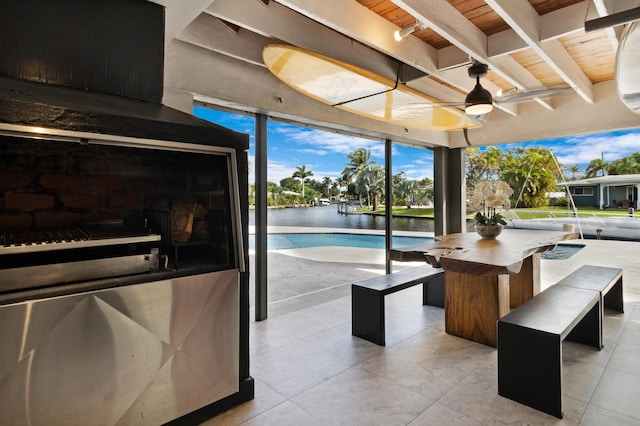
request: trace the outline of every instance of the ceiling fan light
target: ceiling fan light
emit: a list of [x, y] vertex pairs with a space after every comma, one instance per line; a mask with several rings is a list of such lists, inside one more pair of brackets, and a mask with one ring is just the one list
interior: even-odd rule
[[467, 96], [465, 100], [466, 107], [465, 108], [465, 113], [471, 115], [485, 114], [489, 112], [493, 109], [493, 100], [490, 92], [482, 87], [478, 82], [472, 91]]
[[492, 111], [494, 105], [490, 104], [472, 104], [474, 105], [470, 105], [465, 108], [465, 113], [469, 115], [479, 115], [486, 114]]

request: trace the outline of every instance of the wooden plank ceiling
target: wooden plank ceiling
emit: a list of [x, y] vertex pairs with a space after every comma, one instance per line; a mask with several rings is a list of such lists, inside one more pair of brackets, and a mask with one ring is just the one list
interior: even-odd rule
[[[467, 74], [471, 62], [487, 63], [489, 72], [480, 82], [494, 97], [494, 107], [487, 122], [472, 131], [474, 144], [494, 144], [640, 127], [640, 119], [620, 101], [616, 88], [616, 55], [624, 24], [585, 33], [585, 22], [637, 8], [637, 0], [224, 0], [212, 1], [157, 0], [167, 7], [167, 51], [165, 63], [165, 88], [178, 94], [190, 93], [201, 102], [266, 114], [289, 121], [305, 123], [324, 128], [425, 146], [462, 146], [467, 143], [455, 129], [446, 134], [389, 122], [380, 122], [326, 105], [280, 84], [266, 68], [262, 55], [266, 45], [277, 43], [307, 50], [354, 66], [393, 81], [397, 78], [408, 87], [432, 98], [449, 107], [460, 107], [476, 82]], [[561, 96], [530, 96], [511, 103], [497, 97], [500, 90], [533, 90], [556, 85], [569, 87]], [[418, 22], [422, 24], [400, 42], [394, 41], [393, 32]]]
[[[576, 32], [576, 33], [558, 38], [561, 44], [593, 84], [614, 79], [615, 50], [605, 32], [590, 33]], [[511, 29], [508, 23], [492, 8], [483, 0], [446, 0], [454, 8], [487, 36], [493, 35]], [[533, 48], [526, 48], [513, 53], [509, 56], [526, 69], [544, 86], [552, 86], [566, 83]], [[415, 22], [416, 18], [390, 0], [354, 0], [396, 25], [403, 28]], [[583, 0], [529, 0], [530, 4], [539, 16], [576, 4], [583, 5], [585, 21], [592, 4]], [[423, 30], [418, 29], [411, 34], [438, 50], [453, 45], [448, 40], [433, 29], [428, 28]], [[514, 86], [490, 70], [486, 78], [504, 90]]]

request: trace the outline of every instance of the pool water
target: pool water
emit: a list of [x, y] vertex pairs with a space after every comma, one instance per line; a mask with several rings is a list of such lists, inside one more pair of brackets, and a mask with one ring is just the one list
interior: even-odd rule
[[[385, 249], [385, 235], [379, 235], [362, 234], [344, 233], [281, 233], [279, 234], [268, 234], [267, 239], [267, 250], [274, 250], [328, 246], [336, 246]], [[395, 248], [410, 247], [416, 245], [434, 242], [434, 238], [424, 237], [392, 236], [392, 246]], [[255, 240], [254, 235], [249, 235], [249, 250], [255, 250]]]
[[[267, 250], [274, 250], [302, 248], [330, 246], [385, 249], [385, 235], [380, 235], [345, 233], [280, 233], [278, 234], [268, 234], [267, 239]], [[585, 246], [578, 244], [559, 244], [552, 250], [541, 254], [541, 258], [554, 260], [561, 259], [567, 259]], [[421, 244], [431, 243], [435, 241], [433, 238], [425, 237], [392, 236], [392, 248], [398, 248], [409, 247]], [[249, 250], [255, 250], [255, 237], [253, 234], [249, 236]]]
[[541, 253], [541, 259], [549, 259], [556, 260], [567, 259], [580, 250], [584, 247], [584, 245], [578, 244], [558, 244], [553, 250]]

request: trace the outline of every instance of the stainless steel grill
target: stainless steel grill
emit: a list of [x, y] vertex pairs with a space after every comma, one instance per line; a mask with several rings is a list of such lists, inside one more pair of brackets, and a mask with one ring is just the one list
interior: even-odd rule
[[[241, 208], [248, 209], [246, 184], [249, 137], [162, 105], [164, 8], [151, 2], [120, 0], [62, 2], [47, 13], [33, 14], [33, 1], [10, 0], [0, 37], [0, 46], [12, 46], [0, 55], [0, 206], [0, 409], [3, 425], [163, 424], [199, 410], [195, 417], [177, 423], [193, 423], [204, 415], [253, 398], [253, 379], [249, 376], [248, 327], [249, 303]], [[173, 243], [173, 226], [149, 232], [143, 209], [171, 210], [176, 199], [193, 198], [208, 211], [220, 209], [221, 215], [210, 214], [208, 239], [202, 217], [197, 229], [174, 229], [191, 235], [180, 249], [180, 270], [167, 268], [170, 255], [177, 266], [178, 245]], [[58, 31], [61, 22], [73, 22], [71, 35]], [[43, 229], [65, 228], [74, 224], [83, 227], [39, 232]], [[37, 76], [50, 75], [45, 85]], [[37, 232], [14, 232], [19, 228]], [[109, 27], [122, 29], [116, 35]]]
[[77, 227], [73, 228], [33, 232], [0, 232], [0, 255], [29, 253], [58, 250], [117, 245], [124, 244], [132, 244], [158, 241], [162, 240], [160, 234], [149, 234], [133, 231], [127, 228], [120, 228], [112, 227], [104, 228], [96, 227], [96, 229]]
[[[112, 277], [144, 273], [159, 270], [159, 251], [157, 247], [161, 239], [160, 234], [149, 234], [122, 227], [107, 226], [90, 228], [79, 227], [35, 232], [0, 232], [0, 279], [0, 292], [10, 291]], [[63, 261], [53, 256], [54, 252], [85, 248], [98, 248], [94, 257], [77, 259], [70, 255]], [[32, 255], [41, 255], [39, 261], [25, 266], [15, 267], [15, 263], [22, 263], [21, 259], [27, 257], [31, 260]], [[141, 249], [136, 248], [132, 254], [130, 246], [145, 243]], [[112, 252], [109, 256], [104, 256], [101, 247]], [[122, 245], [120, 250], [112, 249]]]
[[71, 229], [65, 229], [48, 231], [32, 232], [0, 232], [0, 245], [4, 247], [10, 247], [29, 246], [45, 244], [50, 244], [68, 242], [83, 241], [91, 239], [91, 235], [87, 232], [80, 228], [73, 228]]

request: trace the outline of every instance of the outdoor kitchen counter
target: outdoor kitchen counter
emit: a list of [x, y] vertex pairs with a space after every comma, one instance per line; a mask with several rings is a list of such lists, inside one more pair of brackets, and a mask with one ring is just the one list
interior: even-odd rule
[[209, 273], [228, 269], [228, 267], [222, 268], [217, 268], [210, 265], [197, 264], [193, 265], [188, 265], [178, 271], [174, 270], [162, 270], [155, 272], [119, 277], [111, 277], [89, 281], [54, 285], [37, 288], [31, 288], [19, 291], [12, 291], [0, 292], [0, 306], [9, 304], [75, 294], [108, 289], [164, 280], [170, 280], [182, 277]]
[[411, 247], [391, 250], [391, 259], [398, 261], [425, 261], [436, 267], [442, 267], [445, 272], [445, 328], [448, 333], [493, 346], [497, 345], [496, 330], [496, 320], [507, 314], [509, 310], [522, 304], [540, 292], [540, 253], [553, 249], [558, 242], [578, 238], [578, 233], [518, 230], [505, 230], [496, 240], [484, 240], [474, 233], [460, 233], [438, 236], [434, 243]]

